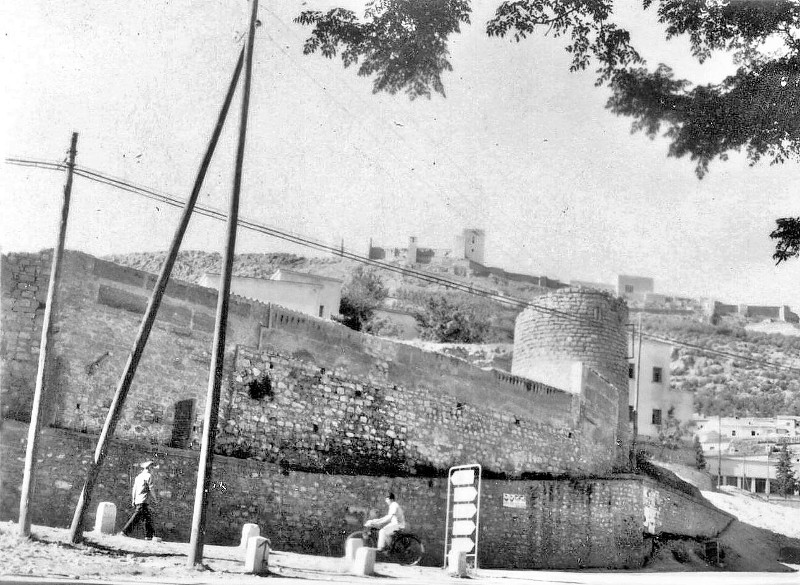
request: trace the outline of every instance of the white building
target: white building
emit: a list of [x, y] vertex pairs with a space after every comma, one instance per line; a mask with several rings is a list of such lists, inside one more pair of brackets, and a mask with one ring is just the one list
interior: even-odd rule
[[641, 359], [639, 359], [639, 340], [635, 339], [633, 357], [629, 364], [629, 405], [632, 423], [634, 411], [638, 411], [637, 423], [639, 437], [656, 438], [670, 411], [681, 424], [691, 424], [694, 407], [692, 392], [670, 388], [670, 367], [672, 348], [670, 344], [644, 339], [641, 344]]
[[[721, 475], [721, 485], [734, 486], [755, 493], [777, 493], [775, 482], [780, 453], [777, 446], [774, 450], [775, 443], [762, 443], [755, 445], [744, 445], [740, 441], [731, 443], [727, 453], [706, 455], [707, 470], [716, 478]], [[787, 446], [791, 453], [791, 460], [796, 476], [800, 477], [800, 444], [791, 444]]]
[[745, 439], [777, 442], [782, 440], [800, 437], [800, 417], [788, 415], [779, 415], [771, 418], [759, 417], [695, 417], [695, 433], [702, 445], [706, 455], [722, 452], [724, 454], [728, 453], [731, 442], [741, 439]]
[[[287, 308], [325, 319], [329, 319], [333, 315], [338, 314], [341, 297], [342, 280], [283, 269], [279, 269], [269, 279], [235, 276], [231, 280], [231, 293], [266, 303], [274, 303]], [[220, 274], [205, 273], [200, 281], [200, 285], [217, 289], [219, 288]]]

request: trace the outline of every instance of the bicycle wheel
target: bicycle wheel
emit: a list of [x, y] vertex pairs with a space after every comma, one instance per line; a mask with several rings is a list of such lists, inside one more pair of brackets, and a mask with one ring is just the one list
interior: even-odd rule
[[421, 561], [424, 554], [424, 546], [418, 537], [410, 534], [405, 534], [396, 539], [392, 547], [392, 554], [398, 560], [401, 565], [416, 565]]

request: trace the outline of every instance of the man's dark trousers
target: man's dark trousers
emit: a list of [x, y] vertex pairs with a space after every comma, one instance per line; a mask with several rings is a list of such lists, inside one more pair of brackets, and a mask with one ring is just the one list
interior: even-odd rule
[[145, 537], [150, 540], [154, 534], [152, 519], [148, 504], [145, 503], [136, 505], [136, 509], [122, 530], [122, 533], [128, 537], [135, 525], [143, 519], [145, 526]]

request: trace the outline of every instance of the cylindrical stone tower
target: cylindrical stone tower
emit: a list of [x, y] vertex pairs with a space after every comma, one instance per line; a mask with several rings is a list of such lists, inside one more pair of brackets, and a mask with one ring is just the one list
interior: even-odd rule
[[618, 389], [619, 408], [617, 426], [618, 449], [616, 461], [619, 468], [627, 465], [628, 425], [628, 338], [627, 334], [628, 310], [626, 303], [606, 292], [583, 288], [567, 288], [536, 298], [533, 306], [527, 309], [516, 318], [512, 373], [536, 380], [536, 372], [558, 367], [558, 363], [581, 362], [598, 373]]

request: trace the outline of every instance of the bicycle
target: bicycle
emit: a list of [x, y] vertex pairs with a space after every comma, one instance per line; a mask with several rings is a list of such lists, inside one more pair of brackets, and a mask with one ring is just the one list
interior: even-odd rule
[[[425, 549], [421, 539], [412, 533], [401, 531], [397, 531], [392, 535], [388, 550], [382, 553], [395, 560], [402, 565], [417, 565], [423, 558]], [[348, 540], [352, 538], [358, 538], [363, 540], [365, 547], [377, 548], [377, 539], [379, 527], [365, 526], [362, 529], [353, 533], [348, 536]]]

